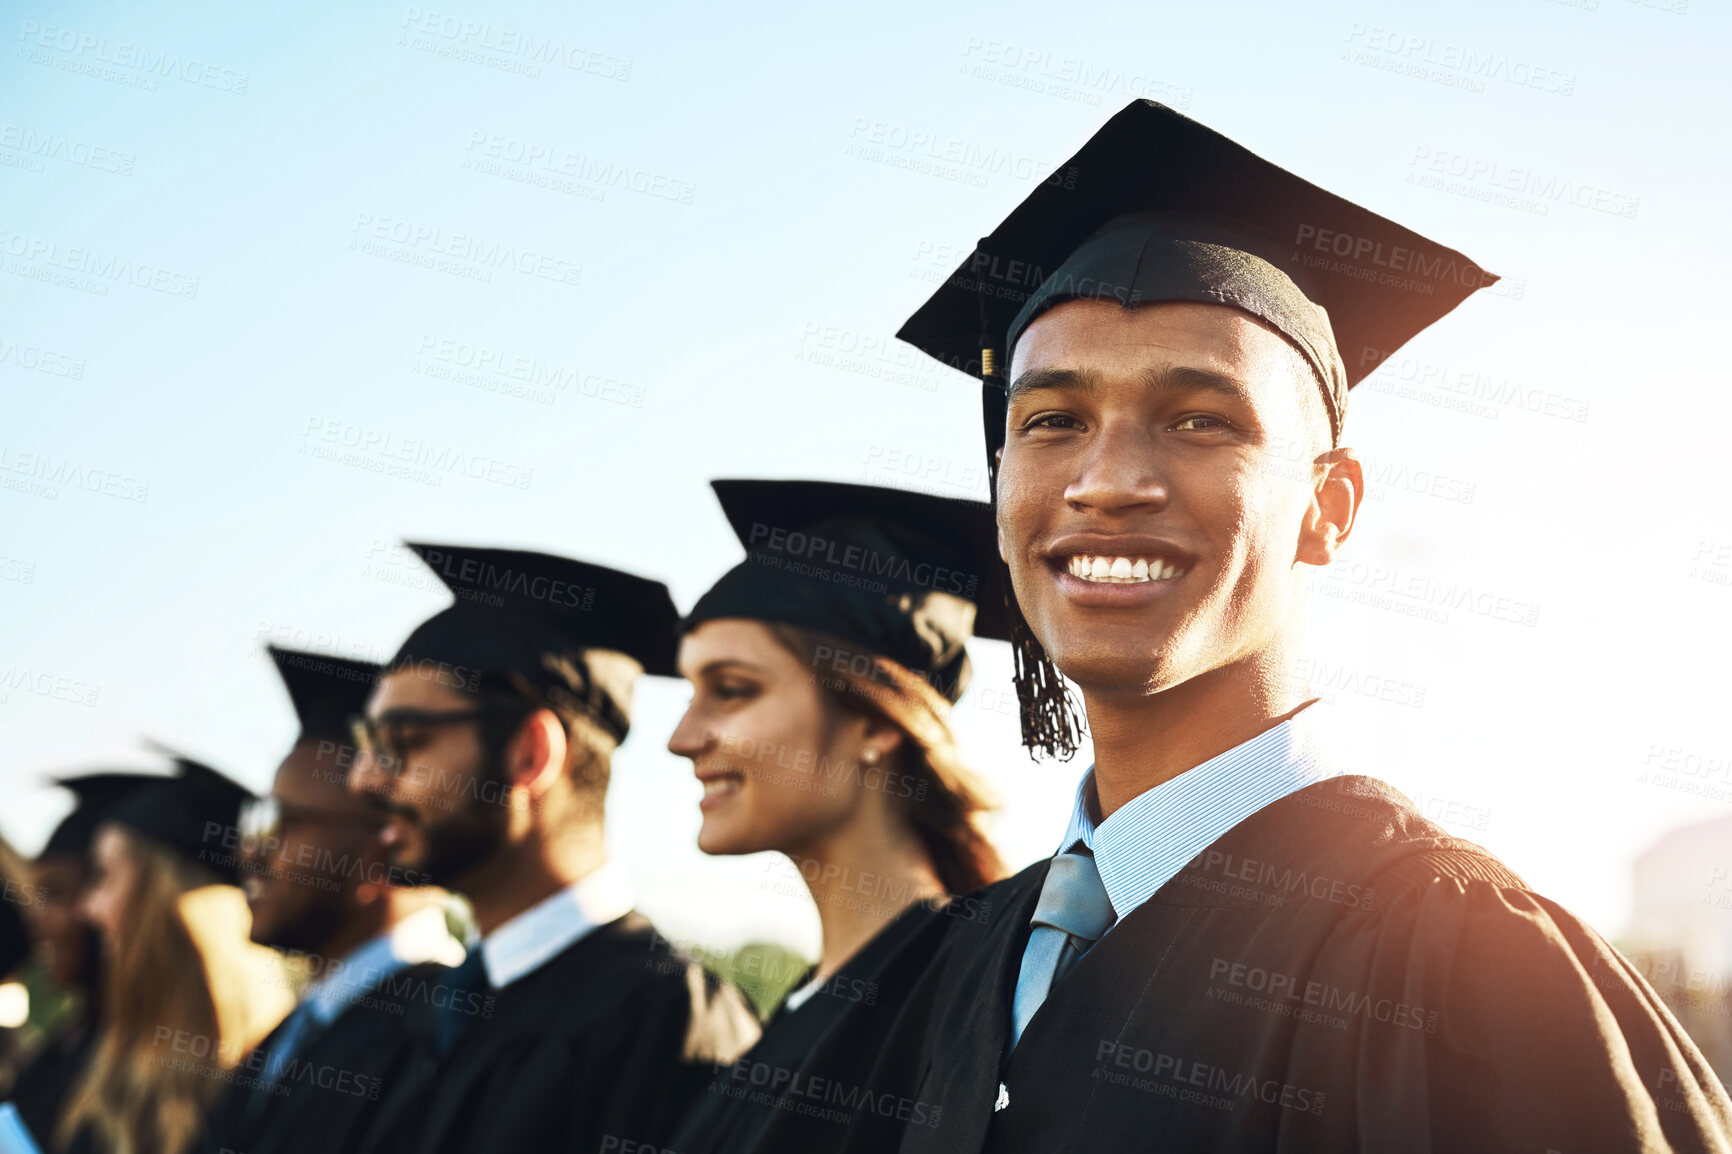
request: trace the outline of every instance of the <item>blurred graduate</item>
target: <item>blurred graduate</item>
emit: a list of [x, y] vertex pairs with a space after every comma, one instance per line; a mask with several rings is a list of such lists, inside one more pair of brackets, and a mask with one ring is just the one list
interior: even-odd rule
[[55, 1133], [70, 1091], [87, 1066], [93, 1052], [102, 1001], [101, 943], [93, 928], [77, 910], [90, 877], [90, 847], [103, 812], [133, 788], [161, 779], [134, 773], [98, 772], [57, 779], [75, 798], [74, 808], [56, 825], [30, 869], [34, 891], [26, 922], [43, 972], [56, 988], [70, 996], [67, 1013], [16, 1078], [9, 1095], [29, 1130], [41, 1142]]
[[205, 1145], [212, 1154], [225, 1150], [262, 1154], [349, 1150], [363, 1135], [388, 1086], [432, 1040], [415, 1032], [409, 1007], [435, 999], [466, 950], [447, 930], [444, 891], [414, 885], [417, 876], [391, 866], [378, 840], [380, 814], [345, 787], [353, 753], [348, 720], [363, 709], [378, 674], [378, 666], [327, 655], [272, 647], [269, 652], [297, 715], [299, 730], [265, 797], [248, 802], [240, 817], [244, 891], [252, 917], [251, 939], [308, 963], [313, 979], [294, 1010], [241, 1065], [247, 1076], [234, 1080], [212, 1114]]
[[100, 935], [106, 984], [93, 1054], [52, 1133], [35, 1137], [41, 1146], [92, 1154], [182, 1154], [196, 1148], [210, 1108], [247, 1054], [281, 1021], [293, 1004], [289, 976], [278, 954], [249, 941], [250, 918], [238, 877], [238, 819], [248, 791], [216, 770], [185, 757], [175, 758], [176, 776], [144, 781], [102, 811], [91, 844], [90, 876], [79, 909]]
[[453, 546], [411, 545], [456, 596], [456, 603], [416, 628], [387, 666], [356, 729], [359, 748], [349, 781], [387, 817], [380, 836], [395, 865], [466, 896], [482, 936], [452, 982], [474, 997], [453, 997], [436, 1013], [437, 1039], [418, 1072], [387, 1087], [385, 1105], [363, 1149], [425, 1152], [495, 1150], [596, 1151], [608, 1140], [657, 1146], [703, 1086], [715, 1062], [733, 1060], [757, 1038], [757, 1022], [739, 993], [667, 947], [648, 920], [637, 913], [626, 869], [608, 856], [603, 819], [612, 752], [629, 732], [633, 689], [641, 674], [673, 675], [678, 617], [664, 585], [605, 567], [539, 553]]

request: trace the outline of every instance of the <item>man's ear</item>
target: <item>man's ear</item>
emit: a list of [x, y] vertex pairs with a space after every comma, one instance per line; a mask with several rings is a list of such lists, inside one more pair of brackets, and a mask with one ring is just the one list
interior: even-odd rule
[[525, 719], [513, 737], [507, 750], [506, 765], [507, 784], [513, 788], [524, 788], [531, 799], [538, 799], [562, 774], [566, 765], [568, 739], [562, 724], [552, 710], [537, 709]]
[[1343, 447], [1330, 450], [1316, 458], [1313, 466], [1314, 488], [1299, 538], [1295, 562], [1319, 566], [1331, 563], [1350, 535], [1365, 494], [1362, 465], [1352, 449]]

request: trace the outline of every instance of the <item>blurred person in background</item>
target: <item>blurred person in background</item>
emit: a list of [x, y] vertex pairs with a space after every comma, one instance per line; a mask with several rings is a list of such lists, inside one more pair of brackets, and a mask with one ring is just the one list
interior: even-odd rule
[[78, 912], [88, 878], [91, 843], [104, 811], [135, 788], [162, 779], [133, 773], [99, 772], [56, 779], [75, 796], [75, 808], [56, 826], [30, 869], [35, 892], [26, 917], [43, 976], [68, 998], [63, 1015], [15, 1081], [9, 1094], [27, 1127], [40, 1138], [54, 1134], [70, 1092], [91, 1059], [102, 1002], [101, 945], [95, 930]]
[[238, 817], [248, 791], [215, 770], [185, 758], [176, 758], [177, 777], [157, 779], [128, 793], [105, 812], [92, 842], [91, 877], [80, 907], [101, 938], [107, 979], [95, 1053], [52, 1136], [52, 1145], [81, 1154], [187, 1154], [199, 1139], [207, 1112], [240, 1062], [282, 1019], [294, 1002], [279, 954], [250, 942], [250, 919], [237, 874]]
[[478, 1000], [448, 999], [420, 1077], [397, 1078], [364, 1149], [414, 1152], [569, 1151], [656, 1147], [707, 1080], [713, 1062], [737, 1057], [757, 1038], [757, 1022], [737, 991], [666, 947], [649, 920], [636, 912], [629, 874], [608, 852], [604, 819], [612, 753], [629, 733], [633, 691], [642, 673], [673, 676], [678, 617], [664, 585], [601, 566], [539, 553], [445, 545], [410, 545], [454, 593], [456, 602], [415, 629], [386, 668], [356, 729], [357, 754], [349, 782], [389, 816], [380, 837], [397, 864], [468, 898], [482, 936], [461, 969], [461, 986]]
[[[0, 989], [6, 989], [12, 974], [20, 968], [30, 953], [30, 941], [22, 908], [31, 901], [32, 887], [22, 880], [22, 861], [4, 840], [0, 838]], [[23, 1007], [26, 1013], [18, 1013], [19, 1007], [0, 1003], [0, 1102], [8, 1099], [7, 1091], [19, 1062], [18, 1052], [24, 1023], [27, 1018], [28, 1004]], [[11, 1001], [12, 991], [7, 990], [7, 1001]]]
[[[996, 637], [1002, 617], [979, 607], [1003, 604], [1001, 587], [978, 576], [995, 572], [995, 529], [989, 505], [869, 486], [804, 481], [716, 481], [711, 484], [749, 556], [703, 595], [685, 621], [678, 661], [694, 695], [667, 748], [690, 759], [704, 790], [699, 846], [707, 854], [785, 853], [815, 900], [823, 931], [820, 958], [771, 1016], [757, 1046], [716, 1075], [668, 1146], [685, 1154], [747, 1151], [774, 1113], [800, 1104], [775, 1092], [793, 1084], [810, 1052], [845, 1007], [879, 1004], [878, 970], [898, 951], [948, 920], [980, 914], [969, 899], [945, 905], [1002, 877], [1003, 863], [977, 824], [984, 792], [957, 749], [946, 718], [970, 679], [965, 641], [976, 632]], [[868, 572], [881, 575], [861, 584], [840, 579]], [[807, 1084], [823, 1070], [800, 1073]]]
[[301, 728], [266, 797], [248, 802], [241, 813], [242, 882], [252, 916], [251, 939], [308, 963], [315, 979], [294, 1010], [241, 1065], [247, 1076], [230, 1083], [211, 1116], [203, 1146], [214, 1154], [226, 1150], [259, 1153], [346, 1150], [368, 1125], [388, 1080], [427, 1041], [406, 1026], [408, 1005], [438, 997], [449, 968], [461, 962], [466, 951], [447, 929], [444, 890], [415, 886], [416, 874], [391, 868], [378, 841], [379, 813], [345, 787], [353, 752], [347, 720], [363, 708], [379, 672], [378, 665], [272, 646], [269, 653], [289, 695]]
[[[19, 908], [22, 903], [8, 897], [0, 900], [0, 981], [4, 981], [28, 957], [30, 944], [24, 917]], [[0, 866], [0, 883], [9, 891], [16, 885], [21, 885], [15, 879], [13, 871]], [[0, 855], [1, 860], [8, 855]]]

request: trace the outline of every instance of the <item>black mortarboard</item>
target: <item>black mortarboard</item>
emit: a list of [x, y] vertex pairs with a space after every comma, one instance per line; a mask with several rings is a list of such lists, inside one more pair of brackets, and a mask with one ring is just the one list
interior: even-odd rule
[[587, 562], [523, 550], [407, 543], [457, 597], [456, 603], [423, 623], [411, 634], [387, 668], [396, 669], [434, 660], [455, 667], [458, 676], [499, 676], [522, 681], [547, 702], [582, 709], [620, 741], [629, 730], [632, 693], [639, 670], [628, 663], [591, 659], [594, 652], [624, 655], [648, 674], [675, 676], [679, 616], [665, 584]]
[[[1158, 103], [1137, 99], [1120, 111], [994, 230], [901, 328], [898, 336], [945, 364], [981, 377], [988, 468], [996, 496], [996, 453], [1005, 437], [1005, 373], [1017, 337], [1048, 307], [1070, 299], [1112, 299], [1124, 305], [1172, 301], [1226, 304], [1255, 316], [1283, 335], [1312, 368], [1338, 442], [1349, 389], [1416, 334], [1496, 278], [1462, 255], [1282, 170], [1220, 134]], [[1010, 609], [1024, 745], [1066, 757], [1076, 750], [1082, 720], [1060, 676], [1013, 604]]]
[[891, 660], [924, 677], [953, 702], [962, 695], [970, 671], [964, 645], [970, 634], [1000, 640], [1009, 638], [993, 514], [987, 503], [865, 485], [810, 481], [718, 480], [711, 485], [748, 556], [702, 597], [684, 623], [686, 629], [721, 617], [786, 623], [830, 636]]
[[[1136, 100], [1123, 109], [1001, 223], [899, 331], [898, 336], [952, 367], [990, 378], [1007, 370], [1011, 349], [1024, 327], [1049, 306], [1071, 298], [1116, 299], [1125, 304], [1180, 301], [1229, 304], [1257, 316], [1288, 338], [1317, 373], [1335, 436], [1339, 436], [1348, 390], [1419, 332], [1496, 278], [1460, 254], [1279, 168], [1211, 129], [1153, 101]], [[1000, 420], [988, 426], [989, 459], [1004, 435]]]
[[103, 813], [101, 821], [119, 824], [209, 869], [228, 885], [237, 883], [238, 869], [235, 851], [239, 812], [243, 803], [253, 796], [247, 789], [215, 769], [178, 754], [173, 758], [177, 776], [151, 778], [123, 795]]
[[71, 791], [76, 797], [75, 807], [53, 830], [39, 856], [68, 855], [82, 858], [87, 855], [95, 830], [109, 808], [133, 790], [163, 780], [160, 776], [118, 772], [97, 772], [54, 779], [54, 783]]
[[349, 719], [363, 710], [381, 669], [376, 663], [353, 660], [319, 653], [269, 646], [269, 653], [286, 688], [300, 725], [298, 740], [314, 739], [348, 741]]

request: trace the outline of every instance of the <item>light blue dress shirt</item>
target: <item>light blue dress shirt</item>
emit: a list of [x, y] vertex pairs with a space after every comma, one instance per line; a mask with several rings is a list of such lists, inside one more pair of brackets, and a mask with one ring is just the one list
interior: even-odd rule
[[[1263, 808], [1313, 784], [1348, 772], [1329, 751], [1330, 710], [1314, 701], [1286, 721], [1135, 797], [1099, 824], [1092, 817], [1097, 808], [1093, 766], [1079, 784], [1070, 821], [1057, 851], [1061, 855], [1080, 840], [1093, 854], [1100, 881], [1119, 921], [1147, 900], [1217, 839]], [[1008, 1089], [1001, 1081], [994, 1111], [1009, 1107]], [[1025, 974], [1020, 966], [1016, 1003], [1032, 996], [1024, 987]], [[1028, 966], [1038, 933], [1025, 951], [1021, 966]], [[1047, 991], [1036, 991], [1037, 1004]]]
[[312, 984], [278, 1033], [260, 1078], [266, 1086], [274, 1086], [313, 1033], [330, 1025], [358, 1000], [392, 976], [412, 966], [435, 960], [451, 967], [463, 962], [465, 950], [448, 932], [443, 908], [428, 907], [402, 920], [390, 930], [360, 946], [343, 959], [331, 962], [328, 973]]
[[1080, 840], [1092, 850], [1103, 885], [1118, 919], [1123, 919], [1181, 871], [1195, 857], [1234, 826], [1270, 804], [1315, 783], [1346, 773], [1328, 750], [1329, 709], [1315, 701], [1288, 720], [1138, 796], [1097, 825], [1093, 767], [1079, 784], [1071, 819], [1058, 849], [1061, 853]]

